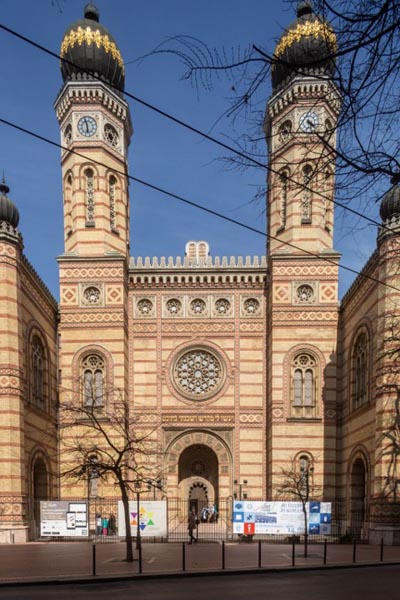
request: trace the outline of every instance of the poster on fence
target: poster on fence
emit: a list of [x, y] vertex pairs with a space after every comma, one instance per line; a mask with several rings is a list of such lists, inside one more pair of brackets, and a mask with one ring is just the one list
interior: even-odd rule
[[[163, 537], [167, 536], [167, 501], [139, 501], [139, 515], [138, 512], [138, 503], [135, 501], [129, 501], [129, 511], [131, 530], [133, 536], [137, 536], [138, 519], [139, 521], [140, 532], [142, 537]], [[126, 532], [123, 505], [122, 501], [118, 501], [118, 535], [125, 536]]]
[[[234, 500], [233, 507], [233, 533], [246, 535], [263, 534], [304, 534], [304, 515], [301, 502], [243, 501]], [[306, 504], [308, 527], [308, 534], [331, 535], [331, 502], [310, 502]]]
[[83, 501], [40, 501], [40, 531], [42, 537], [88, 537], [88, 516], [87, 503]]

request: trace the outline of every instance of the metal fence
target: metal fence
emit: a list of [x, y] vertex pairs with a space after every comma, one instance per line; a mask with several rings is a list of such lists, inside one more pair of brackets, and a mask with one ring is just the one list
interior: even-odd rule
[[[198, 520], [195, 534], [200, 542], [242, 541], [247, 542], [254, 540], [260, 540], [271, 543], [284, 543], [301, 542], [304, 536], [295, 536], [284, 534], [268, 534], [249, 536], [233, 534], [232, 523], [232, 513], [233, 505], [232, 498], [219, 500], [216, 513], [212, 514], [207, 512], [207, 505], [197, 504], [195, 508]], [[89, 533], [89, 539], [102, 543], [113, 542], [121, 539], [118, 530], [118, 498], [103, 498], [97, 497], [88, 499]], [[348, 513], [345, 501], [340, 499], [332, 503], [332, 513], [331, 534], [328, 538], [328, 542], [350, 543], [354, 540], [363, 543], [367, 543], [369, 526], [367, 513], [353, 512]], [[148, 537], [143, 537], [142, 542], [182, 542], [188, 539], [188, 515], [191, 507], [188, 501], [177, 498], [164, 498], [167, 503], [167, 517], [168, 531], [167, 536], [162, 538]], [[40, 522], [38, 518], [31, 521], [31, 539], [40, 540]], [[327, 539], [326, 535], [308, 535], [310, 543], [322, 543]], [[107, 520], [107, 527], [99, 529], [96, 520], [100, 517]], [[77, 541], [77, 538], [63, 538], [53, 538], [54, 539]], [[38, 502], [34, 512], [35, 516], [40, 514]], [[261, 501], [252, 497], [251, 501]], [[143, 497], [144, 501], [152, 498]], [[73, 499], [79, 501], [83, 499]]]

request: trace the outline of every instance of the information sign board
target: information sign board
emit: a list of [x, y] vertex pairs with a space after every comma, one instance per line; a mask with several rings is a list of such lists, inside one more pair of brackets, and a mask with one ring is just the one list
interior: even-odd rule
[[[233, 533], [250, 535], [257, 534], [304, 534], [304, 514], [301, 502], [244, 501], [234, 500], [233, 505]], [[327, 535], [331, 534], [331, 502], [310, 502], [306, 505], [308, 528], [308, 533]]]
[[41, 536], [46, 537], [88, 537], [88, 516], [87, 503], [83, 501], [40, 501], [40, 526]]

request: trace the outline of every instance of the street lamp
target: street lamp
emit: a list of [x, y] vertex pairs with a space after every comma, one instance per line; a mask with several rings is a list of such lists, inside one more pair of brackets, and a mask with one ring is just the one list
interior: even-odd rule
[[142, 481], [140, 480], [135, 480], [134, 484], [135, 488], [136, 495], [137, 509], [137, 528], [136, 545], [136, 549], [140, 551], [141, 549], [141, 540], [140, 519], [140, 494]]
[[[242, 487], [248, 484], [248, 480], [244, 479], [242, 483], [235, 479], [233, 484], [239, 487], [239, 500], [242, 500]], [[234, 499], [237, 499], [237, 492], [234, 492]], [[245, 499], [247, 498], [247, 494], [245, 493], [243, 493], [243, 498]]]

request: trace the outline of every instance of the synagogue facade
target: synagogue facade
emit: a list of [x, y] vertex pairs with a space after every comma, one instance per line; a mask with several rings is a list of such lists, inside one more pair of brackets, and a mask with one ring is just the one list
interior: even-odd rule
[[[400, 543], [400, 510], [397, 467], [399, 404], [396, 337], [400, 309], [398, 259], [400, 240], [400, 186], [395, 181], [383, 198], [376, 250], [341, 301], [337, 300], [340, 256], [333, 248], [336, 126], [341, 101], [333, 79], [335, 64], [331, 56], [336, 41], [334, 31], [314, 13], [308, 2], [300, 2], [296, 20], [286, 29], [276, 47], [272, 69], [272, 93], [266, 108], [264, 127], [269, 156], [267, 207], [268, 241], [265, 257], [214, 257], [208, 241], [188, 241], [179, 258], [137, 258], [129, 229], [128, 147], [134, 138], [129, 106], [124, 96], [124, 64], [116, 42], [100, 22], [96, 6], [86, 5], [84, 17], [66, 30], [61, 47], [63, 85], [54, 103], [60, 129], [64, 219], [64, 252], [59, 258], [60, 302], [56, 302], [24, 254], [18, 211], [4, 180], [0, 186], [0, 415], [0, 542], [29, 540], [38, 520], [38, 500], [88, 497], [88, 482], [67, 483], [60, 475], [63, 469], [62, 406], [67, 402], [90, 404], [106, 415], [111, 390], [127, 402], [140, 427], [150, 428], [159, 453], [158, 466], [163, 495], [189, 502], [218, 503], [229, 498], [275, 499], [285, 469], [305, 473], [312, 497], [340, 503], [348, 521], [356, 513], [358, 525], [373, 540], [384, 536], [387, 543]], [[116, 493], [106, 482], [97, 481], [95, 494], [101, 497]]]

